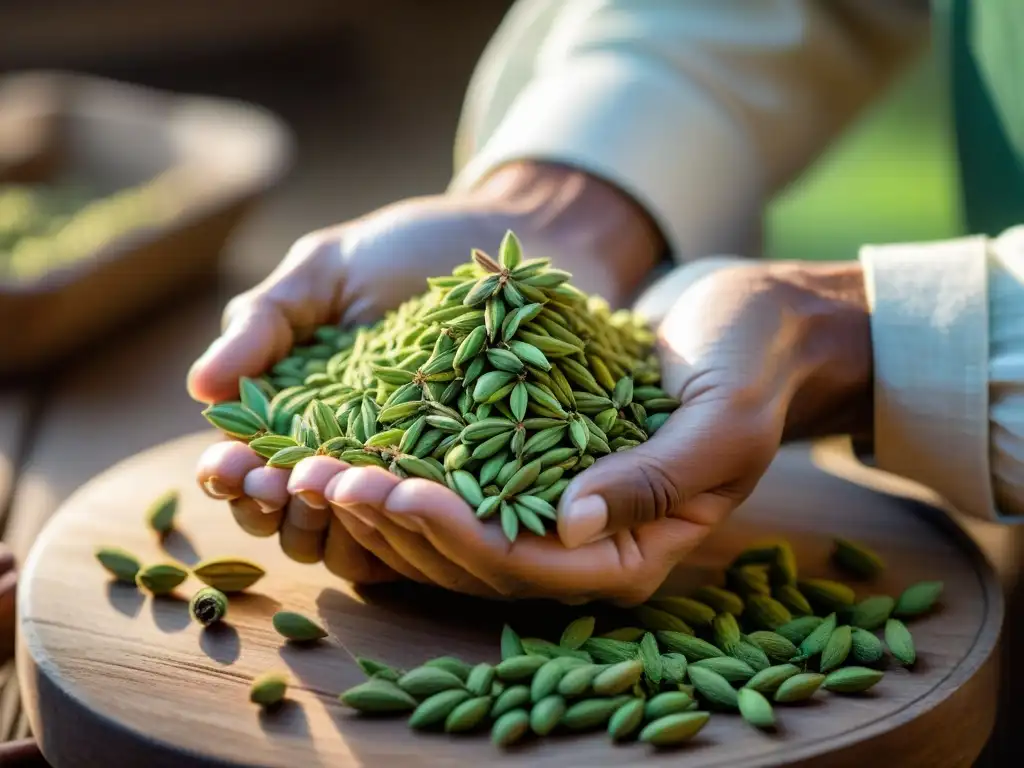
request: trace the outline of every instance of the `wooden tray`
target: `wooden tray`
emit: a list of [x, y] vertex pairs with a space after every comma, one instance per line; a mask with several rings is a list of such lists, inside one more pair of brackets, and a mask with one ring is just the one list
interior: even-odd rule
[[26, 282], [11, 282], [0, 276], [0, 376], [32, 373], [97, 340], [101, 335], [162, 302], [197, 279], [215, 279], [218, 259], [228, 238], [252, 204], [277, 183], [289, 165], [291, 138], [282, 122], [259, 108], [220, 99], [176, 95], [90, 76], [40, 71], [0, 77], [0, 182], [46, 182], [70, 173], [104, 195], [173, 173], [180, 203], [166, 221], [134, 229], [108, 242], [87, 257]]
[[[411, 666], [440, 653], [454, 653], [471, 661], [496, 660], [498, 633], [503, 617], [525, 632], [560, 630], [564, 610], [543, 604], [499, 605], [408, 587], [356, 591], [317, 566], [301, 566], [283, 557], [273, 540], [255, 540], [239, 532], [223, 505], [204, 498], [191, 482], [195, 458], [214, 436], [203, 433], [164, 445], [117, 466], [82, 488], [44, 530], [26, 564], [20, 583], [19, 671], [33, 728], [54, 768], [104, 766], [445, 766], [460, 765], [599, 766], [624, 764], [690, 766], [969, 766], [983, 747], [993, 724], [998, 684], [998, 641], [1004, 608], [996, 577], [976, 547], [944, 514], [917, 502], [876, 493], [819, 471], [802, 451], [784, 453], [750, 502], [674, 576], [677, 588], [711, 579], [736, 552], [757, 538], [781, 534], [793, 542], [805, 574], [825, 574], [831, 534], [847, 535], [876, 546], [891, 565], [878, 589], [893, 593], [916, 579], [945, 579], [944, 610], [913, 625], [921, 659], [913, 671], [892, 668], [871, 695], [860, 698], [820, 694], [805, 707], [779, 708], [780, 732], [773, 736], [755, 731], [734, 716], [717, 715], [693, 742], [679, 751], [653, 754], [640, 745], [612, 746], [603, 735], [551, 737], [503, 755], [483, 736], [458, 738], [412, 733], [402, 721], [357, 718], [335, 701], [337, 693], [363, 678], [346, 651]], [[111, 585], [91, 554], [98, 543], [120, 544], [150, 560], [172, 556], [191, 563], [199, 556], [238, 554], [260, 561], [270, 571], [255, 594], [232, 601], [229, 627], [205, 632], [189, 621], [185, 600], [145, 598], [132, 588]], [[279, 606], [320, 616], [333, 636], [322, 648], [285, 647], [268, 622]], [[273, 666], [289, 669], [295, 681], [291, 702], [277, 713], [262, 716], [246, 699], [251, 678]], [[143, 525], [140, 513], [152, 496], [170, 485], [180, 485], [184, 496], [179, 530], [161, 546]], [[186, 597], [197, 584], [190, 581], [181, 592]]]

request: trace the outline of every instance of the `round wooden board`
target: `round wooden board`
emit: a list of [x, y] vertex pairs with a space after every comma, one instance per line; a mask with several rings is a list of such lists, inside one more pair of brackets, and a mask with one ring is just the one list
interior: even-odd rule
[[[503, 755], [483, 735], [459, 738], [410, 732], [402, 720], [373, 720], [355, 716], [336, 701], [337, 693], [363, 679], [350, 653], [409, 667], [438, 654], [456, 654], [470, 661], [497, 660], [499, 628], [505, 618], [525, 634], [545, 632], [556, 640], [569, 609], [546, 604], [493, 604], [406, 585], [359, 591], [319, 567], [296, 564], [282, 555], [273, 539], [253, 539], [238, 530], [223, 504], [204, 498], [191, 480], [196, 457], [213, 437], [207, 432], [161, 446], [111, 469], [81, 489], [44, 530], [23, 570], [20, 589], [19, 671], [33, 728], [54, 768], [108, 766], [432, 766], [508, 764], [561, 767], [636, 764], [687, 766], [850, 765], [969, 766], [981, 750], [993, 724], [998, 681], [996, 648], [1004, 611], [996, 576], [972, 542], [939, 510], [848, 483], [812, 466], [806, 451], [786, 451], [748, 503], [673, 576], [670, 592], [715, 579], [734, 553], [760, 538], [781, 534], [794, 544], [804, 575], [827, 575], [831, 535], [847, 535], [879, 549], [891, 566], [879, 584], [860, 586], [860, 593], [895, 593], [912, 581], [941, 578], [946, 584], [943, 610], [912, 625], [920, 660], [912, 671], [893, 667], [869, 696], [843, 697], [821, 693], [803, 707], [778, 707], [779, 733], [761, 734], [731, 715], [716, 715], [698, 737], [678, 752], [654, 753], [639, 745], [612, 746], [603, 734], [549, 737]], [[205, 631], [189, 620], [185, 599], [151, 599], [126, 586], [113, 585], [92, 557], [95, 545], [121, 544], [147, 561], [235, 554], [253, 558], [269, 570], [254, 594], [232, 600], [229, 626]], [[333, 637], [316, 648], [286, 646], [269, 625], [272, 612], [282, 607], [320, 616]], [[289, 704], [273, 714], [261, 714], [247, 700], [251, 678], [270, 668], [287, 668], [294, 680]], [[181, 487], [180, 531], [161, 544], [144, 526], [140, 515], [151, 498], [171, 485]], [[180, 592], [186, 598], [198, 583], [191, 579]]]

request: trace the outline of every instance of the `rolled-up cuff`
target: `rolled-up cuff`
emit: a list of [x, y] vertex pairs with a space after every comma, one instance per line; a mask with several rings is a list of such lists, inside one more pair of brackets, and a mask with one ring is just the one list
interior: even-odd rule
[[875, 384], [875, 438], [877, 467], [932, 487], [963, 513], [988, 520], [1001, 519], [994, 506], [989, 453], [989, 399], [988, 395], [989, 321], [987, 290], [987, 239], [980, 236], [938, 243], [868, 246], [860, 251], [871, 315]]
[[554, 162], [582, 169], [617, 186], [636, 200], [659, 226], [675, 259], [684, 260], [714, 252], [745, 252], [754, 236], [736, 222], [759, 222], [760, 190], [754, 146], [725, 111], [695, 87], [654, 62], [634, 54], [590, 52], [559, 68], [539, 75], [516, 98], [492, 136], [457, 173], [450, 187], [454, 192], [470, 189], [497, 167], [520, 159]]

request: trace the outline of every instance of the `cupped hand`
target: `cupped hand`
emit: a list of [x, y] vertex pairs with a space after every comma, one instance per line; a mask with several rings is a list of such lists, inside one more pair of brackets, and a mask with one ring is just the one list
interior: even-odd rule
[[464, 592], [492, 596], [553, 598], [574, 603], [600, 598], [631, 605], [648, 599], [685, 555], [752, 492], [786, 435], [814, 416], [825, 415], [860, 397], [870, 381], [870, 350], [866, 311], [855, 280], [831, 280], [824, 294], [784, 266], [750, 266], [725, 269], [700, 280], [682, 293], [660, 325], [659, 341], [663, 364], [663, 387], [683, 403], [649, 441], [632, 450], [603, 457], [571, 483], [559, 503], [558, 537], [523, 535], [510, 544], [494, 522], [481, 522], [457, 495], [431, 481], [398, 479], [379, 469], [348, 469], [329, 488], [328, 501], [351, 536], [402, 576]]
[[[559, 266], [579, 274], [578, 285], [619, 305], [639, 284], [657, 256], [658, 241], [652, 227], [635, 205], [609, 186], [578, 171], [539, 164], [518, 164], [502, 169], [471, 195], [417, 198], [392, 205], [354, 221], [307, 235], [297, 242], [274, 272], [256, 287], [232, 300], [224, 312], [224, 331], [190, 369], [187, 388], [195, 399], [207, 403], [236, 398], [238, 377], [259, 375], [322, 324], [356, 325], [372, 321], [410, 297], [423, 291], [428, 277], [446, 274], [468, 260], [472, 248], [496, 248], [507, 229], [518, 232], [530, 256], [550, 255]], [[373, 582], [409, 575], [366, 550], [330, 510], [324, 497], [329, 480], [344, 473], [346, 465], [326, 457], [311, 458], [292, 471], [265, 467], [265, 460], [241, 443], [229, 441], [212, 445], [199, 460], [196, 477], [209, 496], [228, 501], [239, 525], [253, 536], [278, 536], [285, 554], [303, 563], [323, 560], [333, 572], [352, 581]]]

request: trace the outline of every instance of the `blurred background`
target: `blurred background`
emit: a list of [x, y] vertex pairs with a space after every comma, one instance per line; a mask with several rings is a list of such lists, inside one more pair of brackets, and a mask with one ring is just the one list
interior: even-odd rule
[[[448, 180], [456, 119], [472, 67], [510, 3], [450, 0], [377, 2], [324, 0], [182, 0], [159, 4], [122, 0], [73, 4], [47, 0], [24, 3], [0, 2], [0, 79], [37, 69], [90, 74], [160, 90], [122, 93], [123, 100], [87, 81], [41, 78], [0, 93], [0, 180], [42, 181], [71, 168], [74, 182], [104, 192], [145, 182], [162, 171], [179, 169], [178, 183], [192, 185], [188, 210], [137, 204], [126, 224], [143, 220], [155, 228], [147, 238], [119, 240], [120, 255], [141, 250], [155, 272], [173, 263], [148, 310], [55, 365], [8, 371], [0, 395], [0, 523], [17, 555], [23, 555], [48, 514], [89, 477], [134, 452], [207, 426], [183, 387], [184, 372], [214, 336], [225, 300], [265, 276], [297, 236], [407, 196], [442, 191]], [[936, 78], [926, 56], [767, 212], [765, 249], [770, 256], [815, 259], [851, 259], [861, 243], [951, 236], [959, 231], [950, 139], [936, 114], [941, 106]], [[114, 269], [73, 298], [74, 268], [59, 273], [42, 291], [0, 278], [0, 346], [10, 352], [38, 331], [61, 337], [146, 290]], [[175, 94], [213, 96], [216, 101], [175, 101]], [[124, 113], [109, 108], [114, 102], [130, 104]]]

